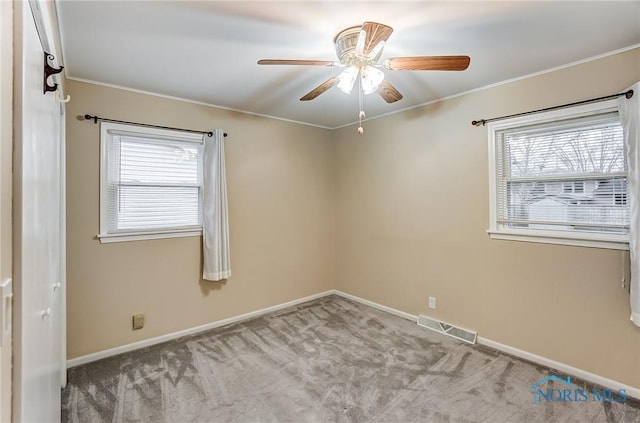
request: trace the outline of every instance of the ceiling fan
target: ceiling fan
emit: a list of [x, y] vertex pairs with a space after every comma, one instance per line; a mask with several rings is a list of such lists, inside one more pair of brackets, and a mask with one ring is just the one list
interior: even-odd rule
[[[385, 74], [380, 68], [388, 70], [422, 70], [459, 71], [466, 70], [471, 60], [468, 56], [430, 56], [396, 57], [379, 62], [384, 46], [394, 29], [389, 26], [374, 22], [366, 22], [361, 26], [356, 26], [345, 29], [336, 35], [334, 40], [338, 61], [312, 60], [264, 59], [258, 61], [258, 65], [295, 65], [341, 67], [348, 67], [338, 75], [331, 78], [321, 84], [302, 97], [301, 101], [311, 101], [335, 85], [349, 95], [357, 81], [359, 85], [360, 103], [360, 124], [365, 115], [362, 109], [362, 95], [377, 92], [388, 103], [393, 103], [403, 98], [402, 94], [385, 78]], [[362, 133], [361, 124], [357, 132]]]

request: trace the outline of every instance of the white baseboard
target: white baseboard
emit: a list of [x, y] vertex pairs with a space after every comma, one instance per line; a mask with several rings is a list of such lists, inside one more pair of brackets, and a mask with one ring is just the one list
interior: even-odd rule
[[343, 292], [338, 290], [334, 290], [333, 294], [340, 296], [371, 307], [397, 316], [417, 323], [418, 317], [419, 316], [408, 313], [386, 306], [376, 303], [372, 301]]
[[176, 339], [184, 336], [191, 335], [208, 330], [261, 316], [265, 314], [293, 306], [329, 295], [336, 294], [335, 290], [329, 290], [323, 292], [258, 310], [198, 326], [183, 330], [159, 336], [104, 350], [67, 360], [67, 368], [70, 368], [113, 356]]
[[[334, 289], [295, 300], [217, 321], [172, 333], [85, 355], [71, 359], [67, 361], [67, 368], [73, 367], [164, 342], [234, 323], [254, 318], [272, 312], [330, 295], [334, 294], [377, 309], [417, 323], [418, 316], [389, 307], [381, 304]], [[478, 335], [477, 342], [490, 348], [546, 366], [595, 384], [614, 390], [625, 389], [628, 397], [640, 399], [640, 388], [636, 388], [566, 364], [556, 361], [485, 338]]]
[[615, 391], [622, 389], [626, 390], [627, 397], [632, 397], [636, 399], [640, 399], [640, 389], [601, 376], [557, 361], [522, 350], [482, 337], [478, 336], [477, 341], [478, 343], [486, 346], [509, 354], [559, 371], [586, 381], [595, 384], [611, 389]]
[[[632, 397], [636, 399], [640, 399], [640, 388], [633, 387], [569, 365], [556, 361], [488, 339], [478, 336], [477, 341], [478, 343], [494, 349], [559, 371], [574, 376], [578, 378], [616, 391], [620, 389], [625, 389], [628, 397]], [[395, 309], [349, 294], [336, 290], [335, 294], [389, 313], [402, 317], [411, 321], [417, 322], [418, 316]]]

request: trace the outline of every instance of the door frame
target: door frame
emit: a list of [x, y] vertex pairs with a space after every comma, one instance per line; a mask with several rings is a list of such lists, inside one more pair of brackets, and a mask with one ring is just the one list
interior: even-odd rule
[[[13, 77], [13, 2], [0, 1], [0, 284], [10, 283], [12, 276], [12, 261], [13, 257], [12, 238], [12, 179], [13, 117]], [[12, 323], [10, 307], [12, 303], [11, 297], [5, 299], [5, 295], [13, 296], [11, 292], [0, 294], [0, 335], [2, 343], [0, 347], [0, 421], [5, 422], [11, 421], [12, 381], [12, 348], [11, 331]]]

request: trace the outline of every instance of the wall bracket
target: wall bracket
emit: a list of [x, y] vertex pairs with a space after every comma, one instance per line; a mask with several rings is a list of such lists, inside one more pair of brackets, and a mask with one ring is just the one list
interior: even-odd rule
[[65, 67], [55, 68], [49, 65], [49, 60], [53, 60], [56, 58], [51, 54], [43, 51], [44, 57], [44, 64], [43, 87], [43, 94], [46, 94], [48, 92], [55, 92], [58, 87], [58, 83], [53, 83], [53, 85], [49, 85], [48, 78], [53, 75], [60, 73]]

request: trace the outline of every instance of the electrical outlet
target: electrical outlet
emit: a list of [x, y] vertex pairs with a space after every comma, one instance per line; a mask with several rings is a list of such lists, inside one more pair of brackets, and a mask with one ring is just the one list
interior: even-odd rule
[[144, 326], [145, 317], [144, 314], [140, 313], [138, 314], [134, 314], [132, 318], [132, 324], [133, 330], [138, 330], [143, 328]]
[[430, 296], [428, 300], [428, 307], [431, 309], [436, 309], [436, 298]]

